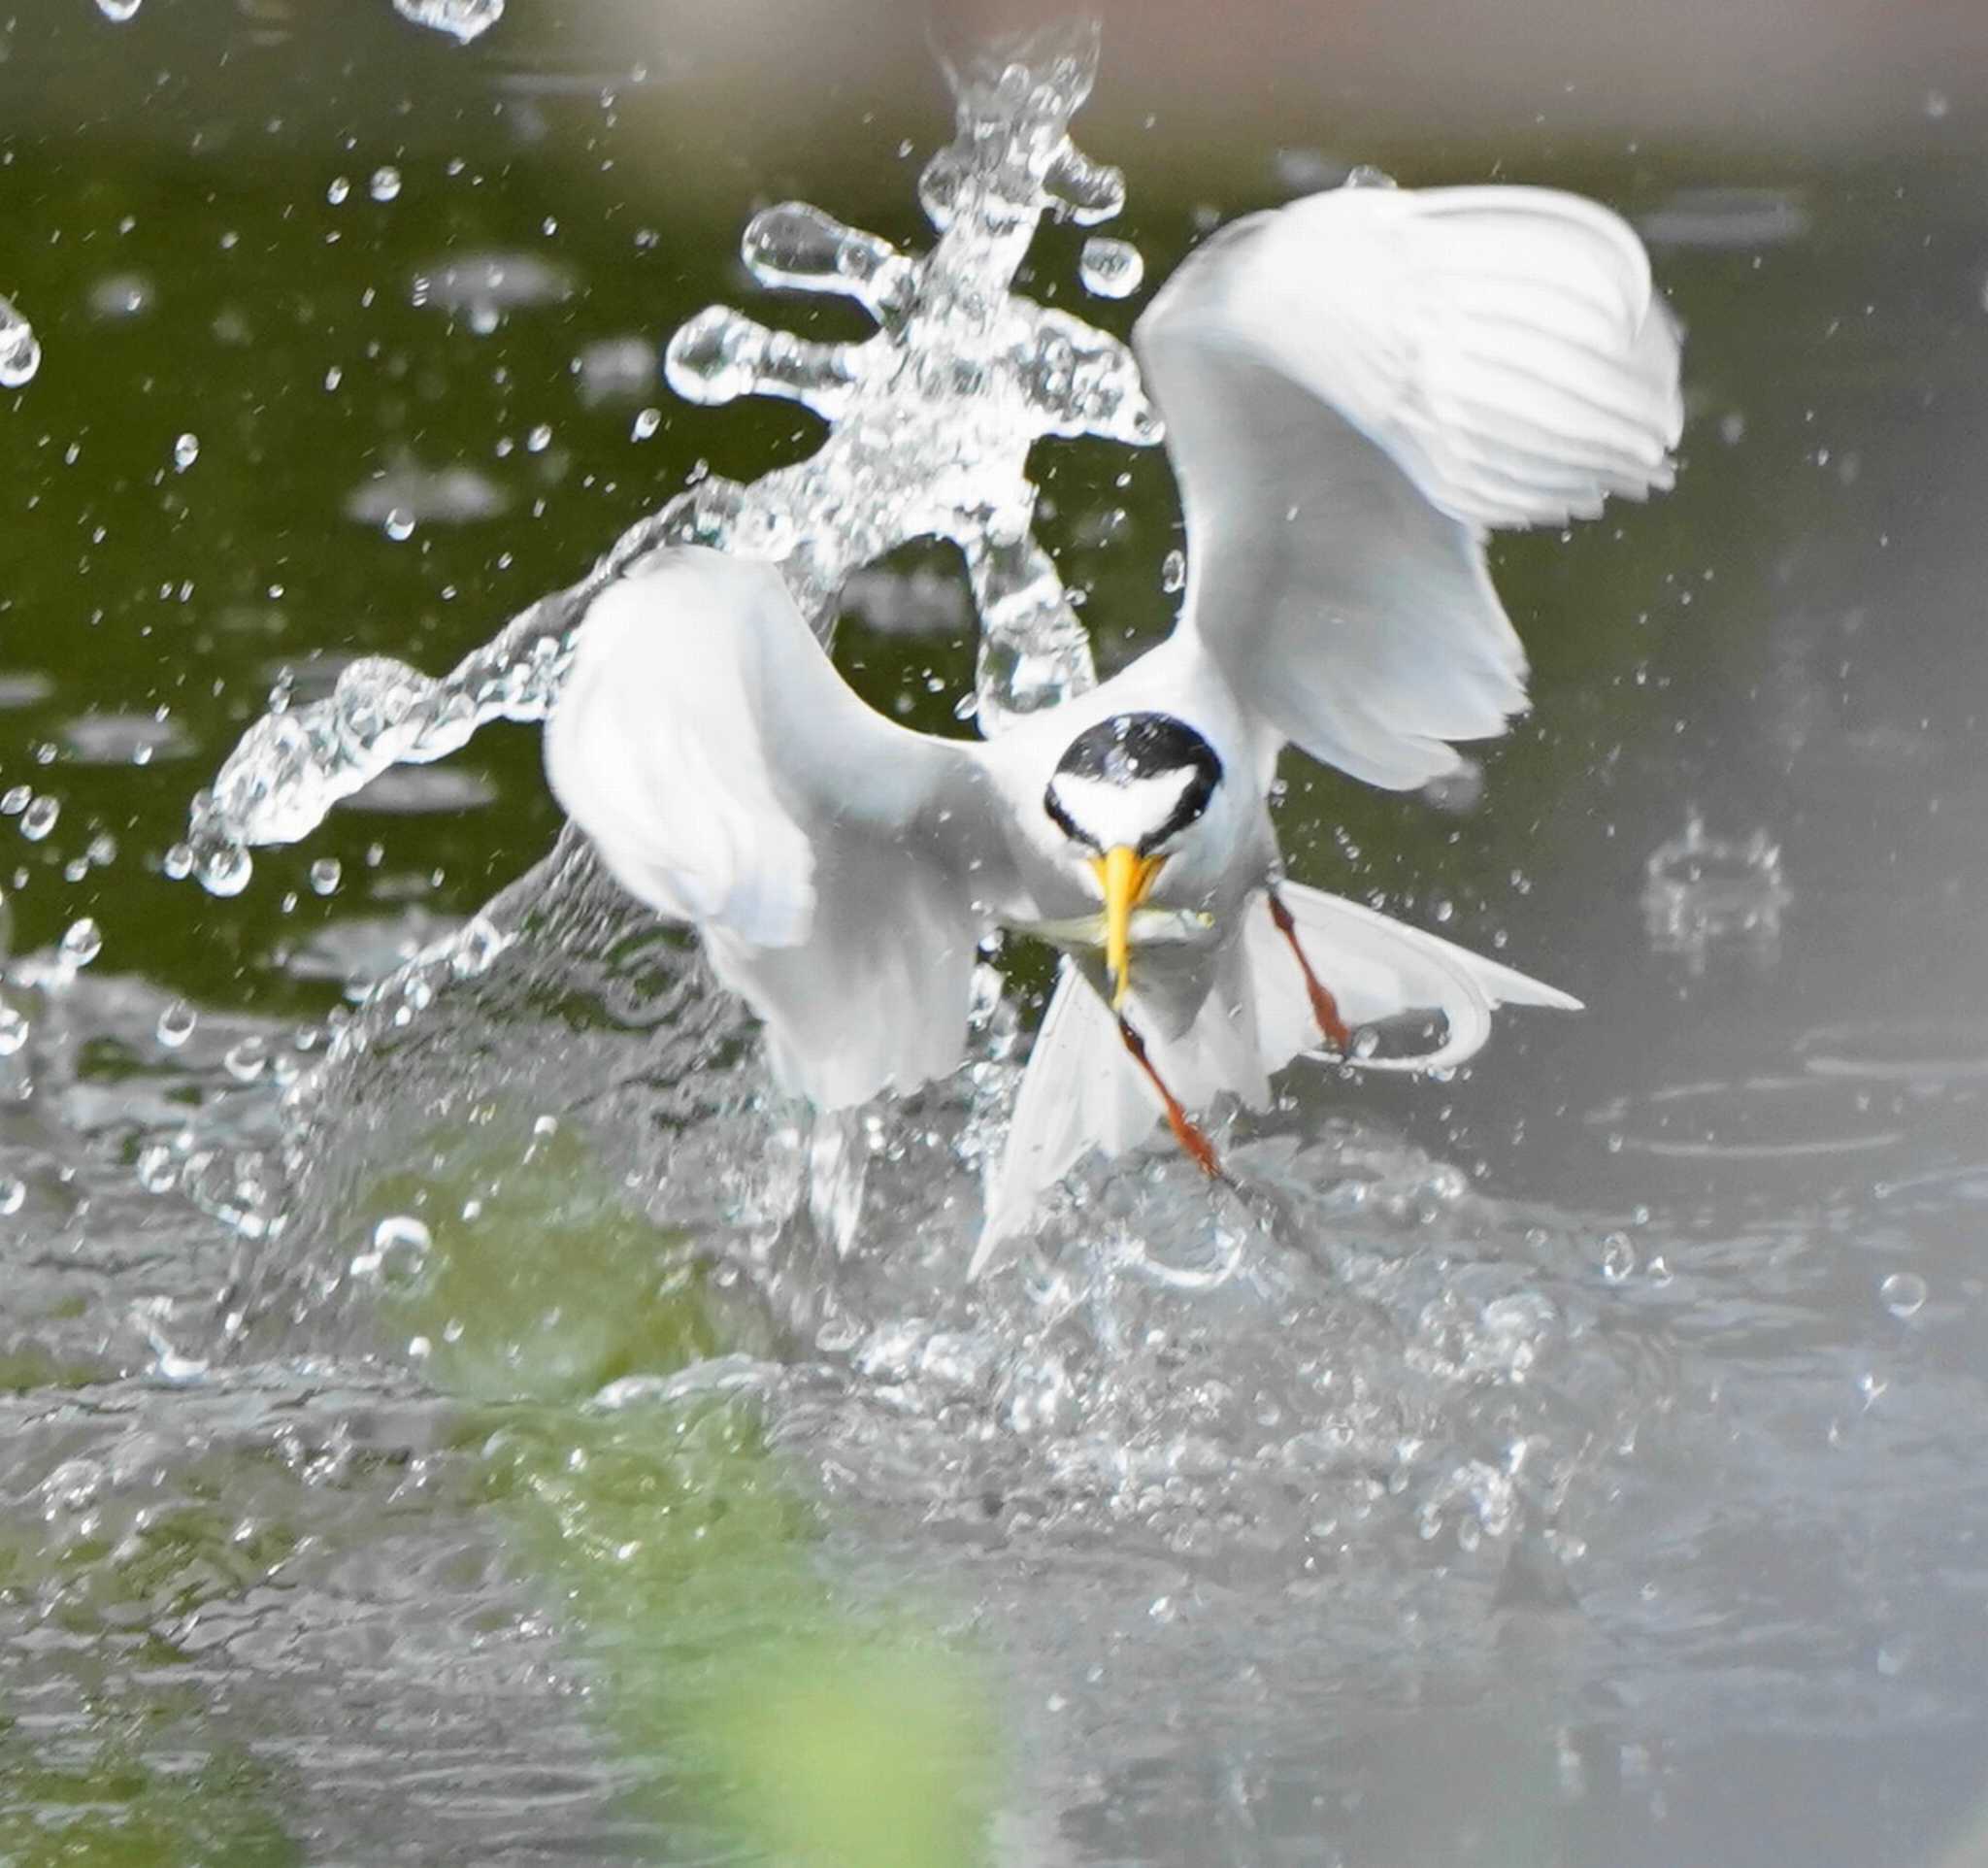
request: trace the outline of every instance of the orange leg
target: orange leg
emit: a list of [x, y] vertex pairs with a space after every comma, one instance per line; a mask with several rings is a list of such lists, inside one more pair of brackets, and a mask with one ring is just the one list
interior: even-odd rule
[[1335, 998], [1316, 977], [1298, 940], [1295, 922], [1276, 890], [1268, 890], [1268, 900], [1274, 923], [1289, 944], [1300, 967], [1309, 995], [1313, 1016], [1323, 1035], [1344, 1056], [1351, 1052], [1351, 1033], [1340, 1016]]
[[1143, 1040], [1122, 1016], [1117, 1021], [1121, 1038], [1136, 1062], [1162, 1097], [1170, 1128], [1182, 1150], [1209, 1178], [1233, 1185], [1207, 1137], [1194, 1122], [1158, 1074], [1150, 1060]]

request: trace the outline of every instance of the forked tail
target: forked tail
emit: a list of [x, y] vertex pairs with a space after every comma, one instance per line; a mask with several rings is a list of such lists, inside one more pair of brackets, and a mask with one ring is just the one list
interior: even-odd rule
[[[1291, 920], [1290, 938], [1280, 930], [1266, 893], [1245, 904], [1242, 935], [1227, 948], [1215, 985], [1190, 1030], [1174, 1041], [1145, 1035], [1153, 1071], [1188, 1109], [1204, 1109], [1223, 1089], [1259, 1108], [1268, 1101], [1269, 1076], [1302, 1052], [1338, 1057], [1325, 1044], [1314, 1000], [1293, 941], [1357, 1041], [1352, 1062], [1365, 1069], [1417, 1072], [1453, 1068], [1475, 1053], [1490, 1036], [1492, 1011], [1502, 1003], [1579, 1010], [1580, 1001], [1512, 969], [1342, 898], [1286, 882], [1275, 891]], [[1115, 1156], [1143, 1141], [1164, 1113], [1161, 1097], [1122, 1044], [1114, 1016], [1073, 961], [1065, 958], [1021, 1085], [1006, 1150], [988, 1184], [986, 1216], [968, 1276], [978, 1276], [1034, 1219], [1040, 1196], [1094, 1150]], [[1436, 1041], [1408, 1054], [1362, 1054], [1361, 1035], [1414, 1017], [1428, 1019]], [[1129, 1017], [1139, 1023], [1136, 990]]]

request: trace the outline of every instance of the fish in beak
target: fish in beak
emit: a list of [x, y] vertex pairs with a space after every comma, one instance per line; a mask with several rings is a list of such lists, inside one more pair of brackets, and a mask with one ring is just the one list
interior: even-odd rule
[[1129, 991], [1129, 929], [1132, 913], [1143, 902], [1167, 857], [1143, 855], [1131, 847], [1118, 844], [1090, 861], [1104, 894], [1105, 958], [1111, 988], [1110, 1006], [1114, 1012], [1121, 1009]]

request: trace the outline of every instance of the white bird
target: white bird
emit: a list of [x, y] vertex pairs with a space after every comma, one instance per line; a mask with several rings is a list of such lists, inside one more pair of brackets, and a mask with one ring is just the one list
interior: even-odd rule
[[1286, 743], [1373, 785], [1406, 790], [1455, 769], [1454, 742], [1497, 735], [1525, 704], [1525, 659], [1484, 565], [1486, 529], [1556, 523], [1670, 484], [1681, 419], [1676, 331], [1632, 230], [1601, 206], [1563, 193], [1515, 187], [1332, 191], [1236, 222], [1188, 257], [1139, 321], [1133, 340], [1162, 415], [1184, 511], [1191, 576], [1175, 632], [1110, 681], [985, 744], [926, 737], [892, 724], [853, 695], [812, 636], [774, 567], [690, 548], [666, 552], [594, 601], [545, 741], [550, 786], [623, 885], [661, 915], [696, 924], [716, 974], [758, 1013], [779, 1084], [831, 1111], [945, 1075], [961, 1060], [977, 947], [996, 927], [1043, 937], [1067, 956], [1029, 1063], [971, 1271], [1030, 1223], [1041, 1194], [1094, 1147], [1111, 1154], [1138, 1145], [1162, 1117], [1206, 1173], [1222, 1169], [1190, 1113], [1226, 1089], [1261, 1106], [1273, 1072], [1320, 1045], [1349, 1056], [1355, 1031], [1410, 1010], [1441, 1015], [1441, 1044], [1396, 1067], [1452, 1066], [1481, 1047], [1498, 1003], [1578, 1008], [1566, 994], [1358, 905], [1285, 881], [1267, 799]]

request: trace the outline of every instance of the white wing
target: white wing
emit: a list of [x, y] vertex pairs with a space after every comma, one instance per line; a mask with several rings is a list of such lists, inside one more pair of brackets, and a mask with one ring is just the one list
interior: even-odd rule
[[659, 555], [654, 568], [613, 586], [595, 601], [580, 628], [572, 670], [545, 734], [550, 787], [624, 886], [662, 915], [698, 925], [717, 973], [763, 1017], [779, 1081], [827, 1109], [862, 1102], [888, 1086], [906, 1090], [954, 1067], [963, 1047], [976, 945], [1011, 884], [1008, 855], [977, 748], [908, 732], [878, 716], [843, 684], [772, 566], [691, 547]]
[[1571, 195], [1523, 187], [1338, 190], [1235, 223], [1187, 259], [1140, 320], [1133, 337], [1163, 416], [1187, 524], [1191, 581], [1182, 618], [1244, 702], [1309, 753], [1377, 786], [1408, 789], [1456, 767], [1451, 740], [1495, 736], [1525, 704], [1525, 657], [1484, 568], [1484, 529], [1556, 523], [1599, 512], [1606, 496], [1669, 486], [1681, 419], [1676, 331], [1633, 231], [1607, 210]]
[[1113, 1015], [1072, 959], [1061, 960], [1055, 991], [1035, 1039], [1002, 1156], [988, 1179], [983, 1225], [968, 1274], [971, 1280], [986, 1269], [1003, 1242], [1029, 1228], [1042, 1196], [1095, 1147], [1111, 1156], [1126, 1151], [1146, 1137], [1162, 1113], [1159, 1098], [1133, 1065], [1121, 1042]]

